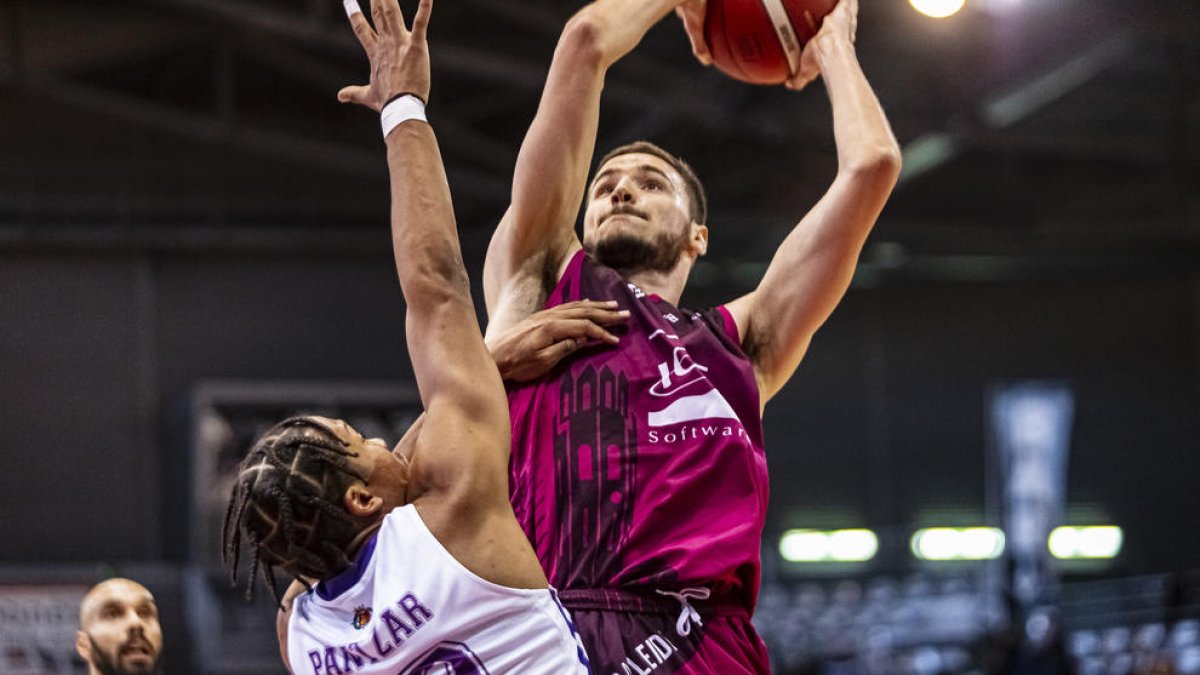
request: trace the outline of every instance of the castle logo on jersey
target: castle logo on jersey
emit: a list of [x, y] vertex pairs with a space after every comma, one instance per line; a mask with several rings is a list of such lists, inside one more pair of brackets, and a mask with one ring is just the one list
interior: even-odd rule
[[360, 606], [355, 608], [352, 622], [352, 626], [356, 629], [360, 630], [369, 624], [372, 615], [372, 611], [370, 607]]
[[555, 473], [560, 492], [557, 500], [558, 520], [566, 531], [559, 541], [558, 559], [574, 559], [573, 551], [590, 550], [594, 552], [563, 576], [550, 580], [555, 586], [567, 586], [573, 583], [597, 583], [611, 578], [621, 570], [623, 564], [620, 555], [632, 524], [632, 512], [637, 486], [636, 476], [638, 424], [630, 406], [628, 377], [605, 366], [599, 369], [589, 365], [575, 373], [568, 371], [561, 380], [554, 423]]

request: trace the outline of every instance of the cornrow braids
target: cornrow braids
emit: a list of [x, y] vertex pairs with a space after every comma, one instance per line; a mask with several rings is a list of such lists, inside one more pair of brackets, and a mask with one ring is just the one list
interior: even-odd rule
[[367, 481], [349, 464], [349, 457], [357, 457], [330, 427], [312, 418], [295, 416], [275, 425], [254, 444], [240, 466], [223, 522], [223, 562], [229, 571], [232, 584], [236, 586], [243, 539], [250, 548], [250, 569], [246, 581], [246, 598], [252, 597], [255, 577], [261, 572], [264, 582], [278, 602], [281, 597], [275, 579], [275, 568], [282, 568], [307, 586], [303, 578], [325, 579], [351, 563], [345, 552], [364, 525], [343, 509], [342, 499], [347, 488], [356, 480]]

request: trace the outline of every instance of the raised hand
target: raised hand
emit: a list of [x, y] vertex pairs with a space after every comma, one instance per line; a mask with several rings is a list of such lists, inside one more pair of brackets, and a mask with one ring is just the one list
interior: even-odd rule
[[817, 53], [817, 44], [828, 39], [842, 39], [853, 45], [857, 31], [858, 0], [840, 0], [832, 12], [824, 18], [821, 29], [804, 47], [800, 68], [785, 84], [787, 88], [798, 91], [804, 88], [821, 74]]
[[706, 66], [711, 65], [712, 57], [704, 33], [704, 28], [707, 9], [707, 0], [688, 0], [676, 8], [676, 13], [682, 21], [692, 47], [693, 54], [699, 62]]
[[430, 86], [430, 64], [427, 37], [427, 30], [434, 0], [421, 0], [410, 31], [406, 24], [397, 0], [371, 0], [371, 11], [374, 22], [374, 29], [360, 10], [359, 0], [343, 0], [354, 32], [371, 62], [370, 84], [345, 87], [338, 92], [339, 102], [360, 104], [377, 112], [392, 99], [403, 94], [413, 94], [424, 102], [428, 101]]

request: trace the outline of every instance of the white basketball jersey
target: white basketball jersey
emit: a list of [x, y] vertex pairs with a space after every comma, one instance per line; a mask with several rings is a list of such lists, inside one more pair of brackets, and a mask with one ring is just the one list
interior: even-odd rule
[[483, 580], [460, 564], [431, 533], [413, 505], [406, 505], [386, 516], [370, 550], [363, 552], [358, 567], [333, 583], [296, 597], [288, 624], [288, 655], [294, 675], [348, 675], [358, 673], [397, 675], [464, 675], [518, 673], [522, 675], [583, 675], [589, 672], [586, 656], [568, 615], [552, 589], [512, 589]]

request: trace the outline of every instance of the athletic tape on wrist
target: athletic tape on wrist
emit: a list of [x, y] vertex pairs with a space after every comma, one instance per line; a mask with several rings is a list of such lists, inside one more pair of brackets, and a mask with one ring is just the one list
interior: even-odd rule
[[343, 4], [348, 17], [351, 17], [355, 14], [361, 14], [362, 10], [358, 0], [343, 0]]
[[417, 120], [428, 123], [425, 111], [425, 102], [414, 94], [406, 93], [392, 98], [381, 110], [381, 125], [384, 139], [398, 126], [406, 121]]

